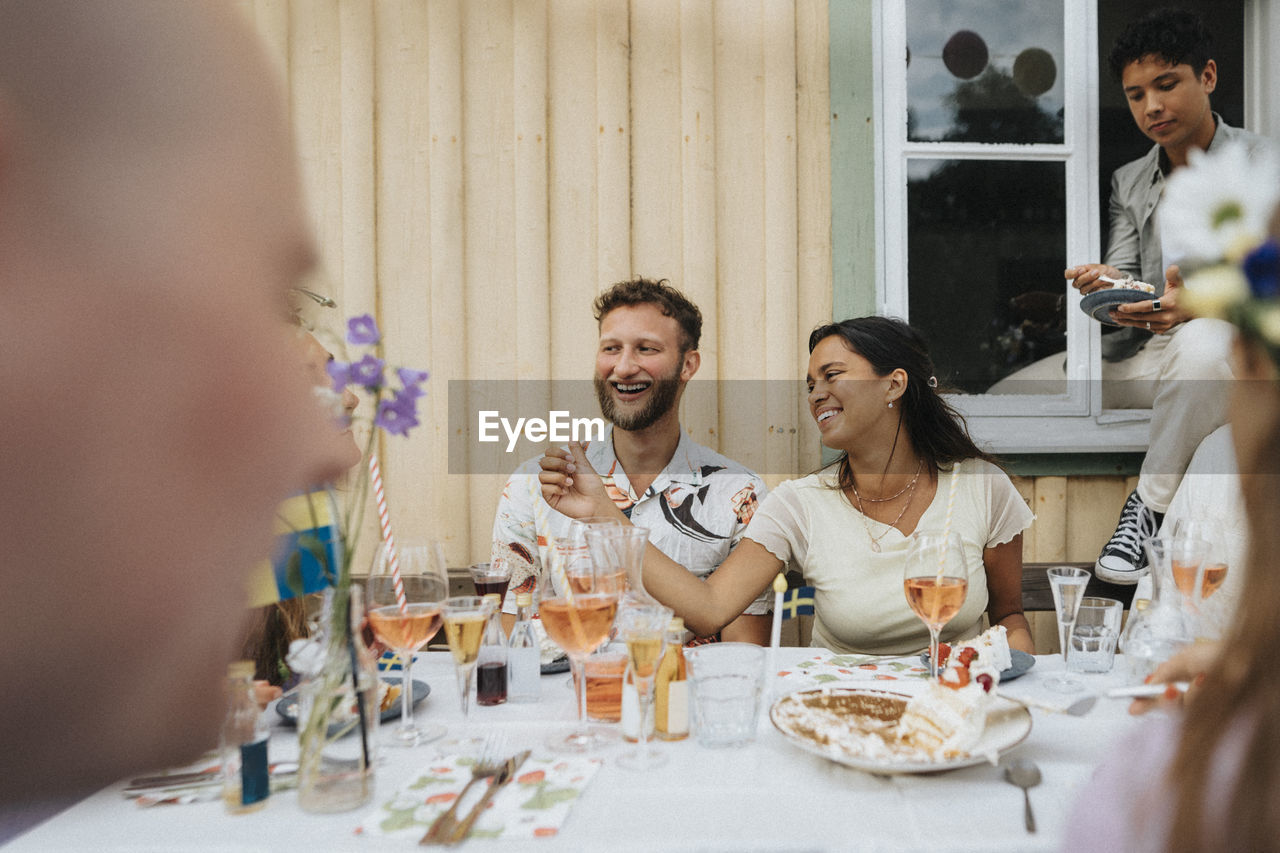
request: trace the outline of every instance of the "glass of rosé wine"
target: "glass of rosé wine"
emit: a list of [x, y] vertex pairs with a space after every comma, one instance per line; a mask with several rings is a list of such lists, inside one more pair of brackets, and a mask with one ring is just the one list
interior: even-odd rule
[[[447, 571], [440, 546], [433, 544], [410, 544], [396, 546], [394, 553], [384, 541], [379, 547], [366, 586], [367, 614], [368, 622], [379, 642], [396, 652], [402, 662], [401, 699], [402, 706], [401, 723], [393, 730], [391, 744], [398, 746], [412, 746], [440, 738], [446, 729], [436, 723], [418, 727], [413, 720], [413, 686], [411, 670], [414, 653], [421, 650], [438, 632], [442, 624], [442, 605], [448, 593]], [[393, 572], [393, 561], [398, 572]]]
[[[1222, 525], [1217, 520], [1210, 518], [1180, 518], [1175, 523], [1173, 529], [1173, 540], [1201, 540], [1204, 544], [1205, 552], [1199, 573], [1192, 571], [1188, 562], [1177, 560], [1172, 564], [1175, 583], [1183, 594], [1202, 601], [1211, 597], [1223, 584], [1227, 578], [1228, 564], [1226, 552], [1226, 540]], [[1198, 585], [1200, 589], [1197, 596], [1194, 588]]]
[[968, 574], [965, 564], [962, 544], [958, 533], [918, 532], [912, 536], [904, 568], [904, 591], [907, 602], [911, 609], [927, 626], [930, 636], [929, 660], [931, 677], [937, 678], [938, 647], [940, 631], [956, 614], [963, 605], [967, 594]]
[[625, 579], [592, 560], [579, 527], [578, 534], [555, 543], [555, 574], [551, 596], [542, 598], [538, 613], [548, 636], [566, 652], [573, 670], [578, 707], [578, 726], [566, 737], [554, 737], [547, 745], [555, 751], [579, 753], [588, 752], [617, 738], [616, 732], [589, 727], [587, 723], [584, 667], [586, 658], [609, 637]]

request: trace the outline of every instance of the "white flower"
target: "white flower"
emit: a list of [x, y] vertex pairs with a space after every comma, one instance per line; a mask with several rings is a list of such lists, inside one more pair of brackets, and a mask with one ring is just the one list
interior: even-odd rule
[[1280, 305], [1272, 304], [1266, 306], [1259, 310], [1255, 319], [1258, 332], [1265, 342], [1273, 347], [1280, 346]]
[[286, 656], [286, 661], [293, 672], [303, 676], [312, 676], [318, 674], [323, 668], [325, 661], [325, 650], [322, 643], [317, 638], [300, 638], [292, 641]]
[[1159, 212], [1161, 233], [1166, 257], [1181, 259], [1188, 266], [1227, 259], [1236, 262], [1266, 238], [1270, 218], [1280, 197], [1280, 167], [1273, 152], [1253, 153], [1242, 143], [1223, 146], [1210, 152], [1191, 150], [1187, 167], [1177, 169], [1169, 178]]
[[1250, 295], [1249, 284], [1240, 268], [1231, 264], [1220, 263], [1196, 269], [1186, 275], [1183, 305], [1198, 316], [1225, 319], [1230, 306], [1248, 299]]

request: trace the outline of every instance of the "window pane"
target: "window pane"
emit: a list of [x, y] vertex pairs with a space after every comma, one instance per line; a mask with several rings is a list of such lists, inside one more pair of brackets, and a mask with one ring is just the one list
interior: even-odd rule
[[1063, 143], [1063, 61], [1064, 17], [1062, 0], [913, 0], [906, 3], [908, 139], [914, 141], [957, 141], [999, 143]]
[[[1065, 191], [1065, 165], [1059, 162], [947, 160], [912, 160], [908, 165], [908, 225], [909, 317], [927, 335], [940, 382], [967, 393], [1065, 393]], [[1021, 370], [1017, 379], [1044, 379], [1038, 383], [1007, 381], [993, 390], [993, 384]]]

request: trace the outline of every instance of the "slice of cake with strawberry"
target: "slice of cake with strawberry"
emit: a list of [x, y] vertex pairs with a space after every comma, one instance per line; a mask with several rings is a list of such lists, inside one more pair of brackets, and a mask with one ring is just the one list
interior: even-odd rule
[[939, 659], [945, 663], [936, 680], [930, 681], [925, 690], [909, 701], [898, 724], [897, 739], [939, 760], [969, 755], [980, 740], [986, 725], [987, 712], [993, 703], [1001, 671], [1009, 667], [1011, 659], [1004, 627], [998, 626], [955, 650], [939, 648]]

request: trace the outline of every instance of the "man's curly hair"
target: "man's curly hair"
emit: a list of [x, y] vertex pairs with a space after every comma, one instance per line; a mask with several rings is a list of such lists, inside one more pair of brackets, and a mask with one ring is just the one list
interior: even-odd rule
[[1121, 80], [1124, 69], [1131, 63], [1152, 56], [1157, 57], [1172, 65], [1189, 64], [1196, 75], [1200, 75], [1209, 59], [1213, 41], [1212, 35], [1198, 15], [1184, 9], [1167, 8], [1154, 11], [1128, 25], [1116, 39], [1108, 58], [1109, 66], [1115, 79]]
[[663, 314], [676, 320], [681, 330], [681, 352], [687, 352], [698, 349], [702, 325], [702, 316], [698, 307], [665, 279], [653, 280], [638, 277], [631, 280], [616, 283], [597, 297], [593, 305], [594, 316], [598, 325], [607, 314], [619, 307], [649, 304], [656, 305]]

